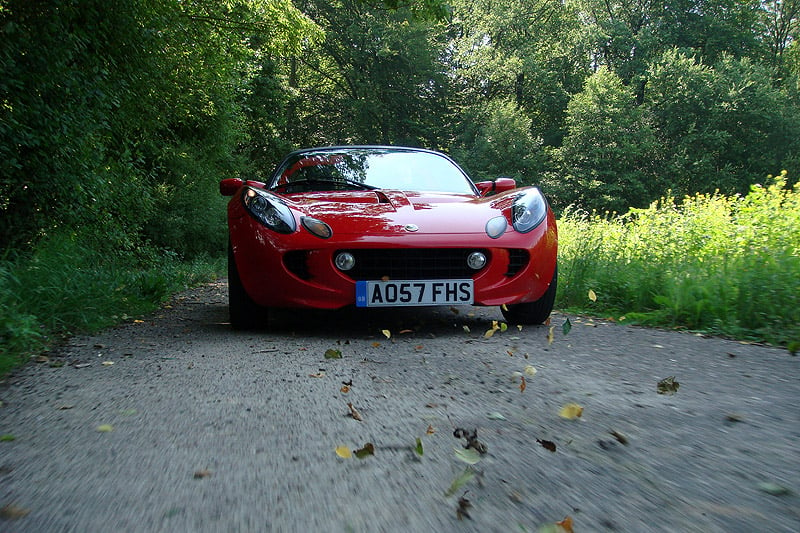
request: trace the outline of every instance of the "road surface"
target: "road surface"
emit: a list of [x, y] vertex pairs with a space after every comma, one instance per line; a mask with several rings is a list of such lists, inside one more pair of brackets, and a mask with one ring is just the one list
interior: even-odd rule
[[90, 337], [79, 337], [9, 377], [0, 388], [0, 530], [17, 532], [296, 531], [367, 532], [498, 532], [550, 530], [567, 517], [574, 531], [800, 532], [800, 359], [783, 350], [682, 333], [646, 329], [555, 313], [550, 326], [505, 328], [498, 309], [456, 308], [329, 312], [286, 312], [262, 332], [233, 332], [227, 324], [226, 286], [223, 280], [182, 294], [155, 315]]

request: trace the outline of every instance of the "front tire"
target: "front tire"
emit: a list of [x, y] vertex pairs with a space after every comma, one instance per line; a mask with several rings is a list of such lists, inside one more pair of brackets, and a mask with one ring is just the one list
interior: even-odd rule
[[501, 307], [501, 311], [503, 315], [508, 322], [513, 324], [534, 325], [543, 324], [549, 317], [553, 309], [557, 288], [557, 277], [558, 272], [557, 267], [554, 271], [552, 279], [548, 288], [541, 298], [535, 301], [517, 304], [513, 304]]
[[267, 327], [268, 313], [267, 309], [259, 305], [252, 300], [243, 287], [231, 246], [229, 244], [228, 251], [228, 271], [229, 305], [230, 323], [234, 330], [247, 330]]

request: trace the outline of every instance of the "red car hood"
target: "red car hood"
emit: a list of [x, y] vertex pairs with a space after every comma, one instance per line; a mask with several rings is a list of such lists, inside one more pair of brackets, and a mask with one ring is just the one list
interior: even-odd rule
[[426, 234], [446, 233], [451, 234], [485, 234], [486, 222], [491, 218], [501, 215], [504, 208], [510, 207], [513, 198], [508, 195], [500, 195], [487, 199], [469, 195], [438, 193], [421, 193], [382, 189], [371, 191], [355, 191], [291, 194], [284, 197], [292, 207], [305, 214], [326, 222], [332, 229], [334, 234], [362, 234], [366, 232], [378, 235], [407, 234], [411, 231]]

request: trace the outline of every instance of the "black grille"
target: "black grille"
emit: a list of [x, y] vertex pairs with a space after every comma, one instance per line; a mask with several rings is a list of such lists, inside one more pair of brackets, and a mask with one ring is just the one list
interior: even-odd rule
[[308, 270], [306, 262], [306, 251], [289, 251], [283, 257], [283, 262], [287, 269], [300, 279], [307, 280], [311, 278], [311, 276]]
[[345, 274], [356, 280], [399, 279], [469, 279], [477, 272], [467, 266], [467, 257], [471, 252], [479, 251], [489, 256], [488, 251], [476, 249], [357, 249], [347, 251], [354, 255], [356, 266]]
[[529, 254], [527, 250], [521, 249], [509, 249], [509, 265], [505, 276], [511, 277], [515, 275], [527, 265], [529, 260]]

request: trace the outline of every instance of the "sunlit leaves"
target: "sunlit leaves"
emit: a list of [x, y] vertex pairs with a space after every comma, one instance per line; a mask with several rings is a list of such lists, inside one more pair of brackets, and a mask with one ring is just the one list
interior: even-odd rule
[[338, 456], [342, 458], [347, 459], [352, 457], [352, 453], [349, 447], [344, 445], [335, 448], [335, 452]]
[[559, 416], [566, 419], [573, 420], [581, 417], [583, 413], [583, 407], [578, 404], [574, 403], [568, 403], [561, 408], [559, 412]]

